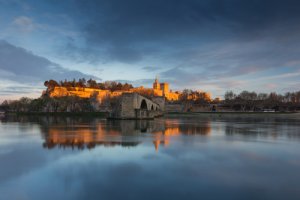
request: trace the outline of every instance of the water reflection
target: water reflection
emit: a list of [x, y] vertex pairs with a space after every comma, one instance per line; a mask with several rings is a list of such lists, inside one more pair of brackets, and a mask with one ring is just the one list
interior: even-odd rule
[[0, 199], [27, 199], [34, 200], [47, 199], [69, 200], [92, 199], [176, 199], [187, 199], [196, 200], [200, 197], [208, 199], [300, 199], [300, 181], [299, 169], [300, 165], [299, 136], [300, 119], [270, 118], [251, 118], [201, 117], [161, 118], [153, 121], [108, 121], [104, 119], [75, 117], [34, 117], [13, 117], [2, 119], [0, 123], [0, 190]]
[[1, 120], [5, 123], [16, 122], [23, 124], [29, 124], [29, 126], [19, 126], [20, 130], [30, 129], [34, 124], [39, 126], [43, 141], [43, 147], [47, 149], [59, 148], [64, 149], [68, 148], [77, 149], [91, 149], [97, 146], [114, 147], [112, 146], [131, 147], [135, 147], [143, 142], [151, 142], [157, 152], [160, 146], [166, 147], [170, 145], [172, 138], [184, 135], [197, 135], [207, 137], [211, 135], [212, 129], [218, 130], [219, 129], [224, 130], [224, 134], [228, 136], [238, 135], [248, 137], [270, 137], [274, 139], [281, 137], [300, 139], [300, 127], [298, 124], [298, 119], [273, 118], [261, 117], [238, 117], [223, 118], [213, 117], [191, 118], [174, 118], [151, 120], [109, 120], [98, 118], [74, 117], [34, 116], [11, 116]]
[[4, 122], [10, 122], [17, 121], [23, 123], [28, 123], [32, 124], [34, 122], [39, 125], [41, 134], [44, 140], [43, 147], [47, 149], [59, 148], [63, 149], [67, 148], [78, 149], [91, 149], [97, 146], [114, 147], [112, 146], [130, 147], [134, 147], [143, 142], [148, 142], [146, 136], [150, 139], [153, 144], [156, 151], [158, 151], [160, 145], [167, 147], [170, 144], [171, 138], [181, 135], [196, 135], [209, 136], [211, 132], [211, 125], [209, 120], [201, 121], [201, 123], [186, 123], [185, 120], [175, 119], [170, 119], [166, 120], [162, 119], [154, 120], [110, 120], [93, 118], [71, 117], [52, 117], [16, 116], [12, 116], [8, 119], [4, 120]]
[[170, 138], [182, 134], [194, 134], [209, 135], [211, 128], [209, 122], [204, 123], [200, 125], [186, 126], [174, 121], [168, 121], [130, 120], [125, 121], [119, 120], [112, 121], [96, 120], [89, 124], [81, 124], [75, 119], [71, 119], [67, 125], [60, 126], [56, 120], [46, 126], [41, 126], [41, 131], [45, 141], [43, 145], [46, 148], [51, 149], [55, 147], [64, 148], [68, 147], [82, 149], [90, 149], [100, 145], [107, 147], [119, 146], [126, 147], [135, 147], [143, 141], [143, 137], [148, 134], [152, 138], [152, 142], [157, 152], [160, 145], [167, 146], [170, 144]]
[[226, 119], [225, 134], [228, 136], [233, 136], [237, 135], [254, 138], [260, 137], [264, 138], [268, 137], [273, 139], [280, 138], [296, 139], [299, 140], [300, 138], [300, 132], [299, 119], [274, 117], [270, 118], [271, 117], [266, 117], [254, 118], [248, 117], [246, 118], [236, 118]]

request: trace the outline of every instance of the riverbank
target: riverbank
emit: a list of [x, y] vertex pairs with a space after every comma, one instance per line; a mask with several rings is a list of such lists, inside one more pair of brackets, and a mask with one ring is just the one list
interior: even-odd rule
[[[300, 112], [168, 112], [163, 115], [163, 116], [172, 118], [177, 117], [229, 117], [227, 118], [234, 117], [252, 117], [250, 118], [259, 117], [277, 117], [300, 118]], [[110, 115], [109, 114], [108, 112], [8, 112], [2, 117], [7, 116], [49, 116], [70, 117], [101, 117], [106, 118]]]
[[91, 117], [106, 117], [108, 116], [108, 112], [8, 112], [4, 115], [10, 116], [8, 115], [28, 116], [67, 116], [65, 117], [73, 116], [77, 116], [84, 117], [82, 116]]
[[282, 118], [283, 117], [296, 118], [300, 118], [300, 112], [169, 112], [164, 114], [165, 117], [253, 117], [278, 117]]

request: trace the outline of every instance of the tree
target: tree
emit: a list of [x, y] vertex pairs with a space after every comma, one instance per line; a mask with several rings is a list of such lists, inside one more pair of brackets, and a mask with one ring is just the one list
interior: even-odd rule
[[117, 89], [117, 84], [118, 86], [117, 82], [113, 81], [110, 83], [110, 90], [112, 91], [116, 91]]
[[50, 90], [55, 89], [53, 88], [60, 85], [56, 82], [57, 81], [50, 79], [52, 80], [46, 81], [44, 82], [44, 86], [46, 86], [48, 90]]
[[179, 97], [179, 100], [183, 102], [186, 101], [188, 101], [188, 98], [192, 91], [188, 89], [184, 89]]
[[122, 89], [125, 90], [129, 90], [133, 88], [134, 87], [130, 84], [126, 83], [124, 84]]
[[76, 87], [82, 87], [82, 88], [86, 87], [86, 81], [83, 77], [82, 79], [79, 79], [77, 83], [76, 81]]
[[97, 82], [95, 80], [89, 79], [87, 82], [87, 87], [93, 88], [97, 89], [98, 87]]
[[118, 82], [120, 83], [117, 83], [116, 88], [116, 90], [122, 90], [123, 88], [123, 87], [122, 83]]
[[103, 83], [97, 83], [97, 87], [102, 90], [103, 90], [107, 89], [105, 88], [105, 84]]
[[268, 94], [264, 93], [259, 93], [257, 97], [257, 99], [263, 101], [267, 99], [268, 98]]
[[257, 94], [255, 92], [243, 91], [238, 95], [241, 99], [249, 101], [253, 101], [257, 100]]
[[4, 100], [1, 105], [0, 108], [1, 109], [4, 111], [8, 111], [9, 109], [9, 102], [6, 100]]
[[233, 91], [226, 91], [225, 96], [224, 94], [224, 99], [227, 100], [234, 100], [236, 97], [236, 93], [235, 95]]

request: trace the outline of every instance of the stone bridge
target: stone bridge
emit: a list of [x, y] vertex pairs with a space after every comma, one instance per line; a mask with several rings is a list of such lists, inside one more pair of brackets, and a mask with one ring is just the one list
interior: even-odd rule
[[121, 119], [152, 119], [159, 116], [163, 115], [164, 107], [164, 98], [162, 97], [156, 97], [151, 100], [147, 98], [136, 93], [123, 93], [120, 97], [117, 104], [115, 106], [110, 114], [110, 118]]

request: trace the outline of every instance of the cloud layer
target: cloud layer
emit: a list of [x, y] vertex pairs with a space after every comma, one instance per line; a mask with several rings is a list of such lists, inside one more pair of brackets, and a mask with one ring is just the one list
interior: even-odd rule
[[[179, 1], [149, 1], [131, 0], [125, 3], [121, 1], [107, 1], [103, 0], [86, 2], [80, 1], [75, 1], [75, 12], [80, 14], [70, 13], [72, 17], [84, 19], [84, 23], [78, 24], [78, 28], [86, 42], [80, 47], [84, 49], [83, 60], [95, 59], [99, 61], [144, 64], [158, 64], [160, 71], [155, 71], [165, 80], [169, 80], [178, 87], [188, 87], [192, 85], [209, 84], [214, 80], [218, 79], [218, 88], [232, 83], [251, 75], [262, 76], [268, 74], [283, 73], [279, 70], [285, 68], [291, 72], [299, 71], [299, 57], [300, 49], [298, 45], [300, 30], [298, 25], [300, 20], [300, 2], [293, 0], [284, 1], [280, 0], [256, 0], [249, 2], [234, 0], [222, 0], [200, 1], [195, 0]], [[76, 52], [73, 44], [72, 48], [67, 48], [71, 54]], [[144, 70], [153, 72], [155, 68], [144, 67]], [[221, 81], [229, 77], [231, 80]]]
[[12, 93], [28, 93], [30, 90], [32, 93], [34, 86], [42, 88], [42, 83], [46, 80], [50, 79], [59, 80], [78, 78], [84, 77], [87, 78], [93, 78], [100, 79], [94, 76], [85, 74], [81, 72], [67, 69], [43, 57], [34, 54], [26, 49], [17, 47], [3, 40], [0, 40], [0, 78], [2, 81], [5, 80], [8, 85], [0, 87], [0, 94], [5, 95]]
[[[101, 0], [99, 1], [75, 1], [75, 8], [74, 13], [70, 13], [73, 18], [81, 18], [85, 23], [78, 23], [78, 27], [81, 32], [88, 46], [103, 48], [106, 52], [106, 57], [125, 62], [132, 62], [139, 61], [143, 56], [156, 55], [165, 51], [172, 53], [172, 52], [182, 48], [185, 52], [209, 44], [219, 42], [223, 43], [228, 40], [241, 41], [253, 41], [264, 37], [271, 38], [275, 38], [281, 42], [287, 39], [286, 36], [296, 35], [300, 32], [297, 24], [300, 18], [299, 10], [300, 4], [298, 1], [290, 0], [286, 1], [278, 0], [273, 1], [269, 0], [262, 1], [258, 0], [247, 2], [236, 0], [221, 0], [199, 1], [195, 0], [179, 1], [161, 1], [157, 0], [151, 1], [130, 0], [125, 3], [121, 1], [112, 0], [112, 1]], [[92, 54], [94, 48], [90, 48]]]
[[[183, 1], [165, 0], [129, 0], [125, 2], [118, 0], [71, 0], [61, 1], [49, 0], [41, 2], [29, 1], [21, 3], [2, 0], [2, 8], [0, 16], [11, 20], [4, 25], [15, 27], [8, 38], [14, 44], [33, 49], [42, 43], [46, 46], [40, 47], [37, 51], [50, 52], [52, 56], [63, 62], [67, 61], [74, 66], [74, 71], [67, 70], [52, 62], [38, 59], [48, 69], [41, 74], [54, 75], [58, 79], [81, 76], [86, 69], [82, 67], [86, 63], [89, 67], [87, 72], [99, 76], [100, 70], [105, 80], [124, 79], [136, 82], [146, 82], [157, 75], [162, 79], [171, 83], [172, 87], [180, 89], [191, 87], [205, 90], [212, 89], [219, 95], [229, 89], [239, 90], [244, 89], [260, 91], [266, 89], [264, 85], [272, 85], [271, 89], [280, 92], [284, 92], [290, 87], [294, 88], [296, 77], [292, 80], [285, 79], [285, 74], [293, 73], [297, 74], [300, 68], [300, 36], [300, 2], [295, 0], [255, 0], [251, 1], [229, 0], [187, 0]], [[21, 81], [28, 78], [20, 68]], [[2, 74], [17, 73], [8, 69]], [[275, 87], [279, 82], [285, 82], [279, 87]], [[281, 77], [277, 79], [269, 79], [274, 76]]]

